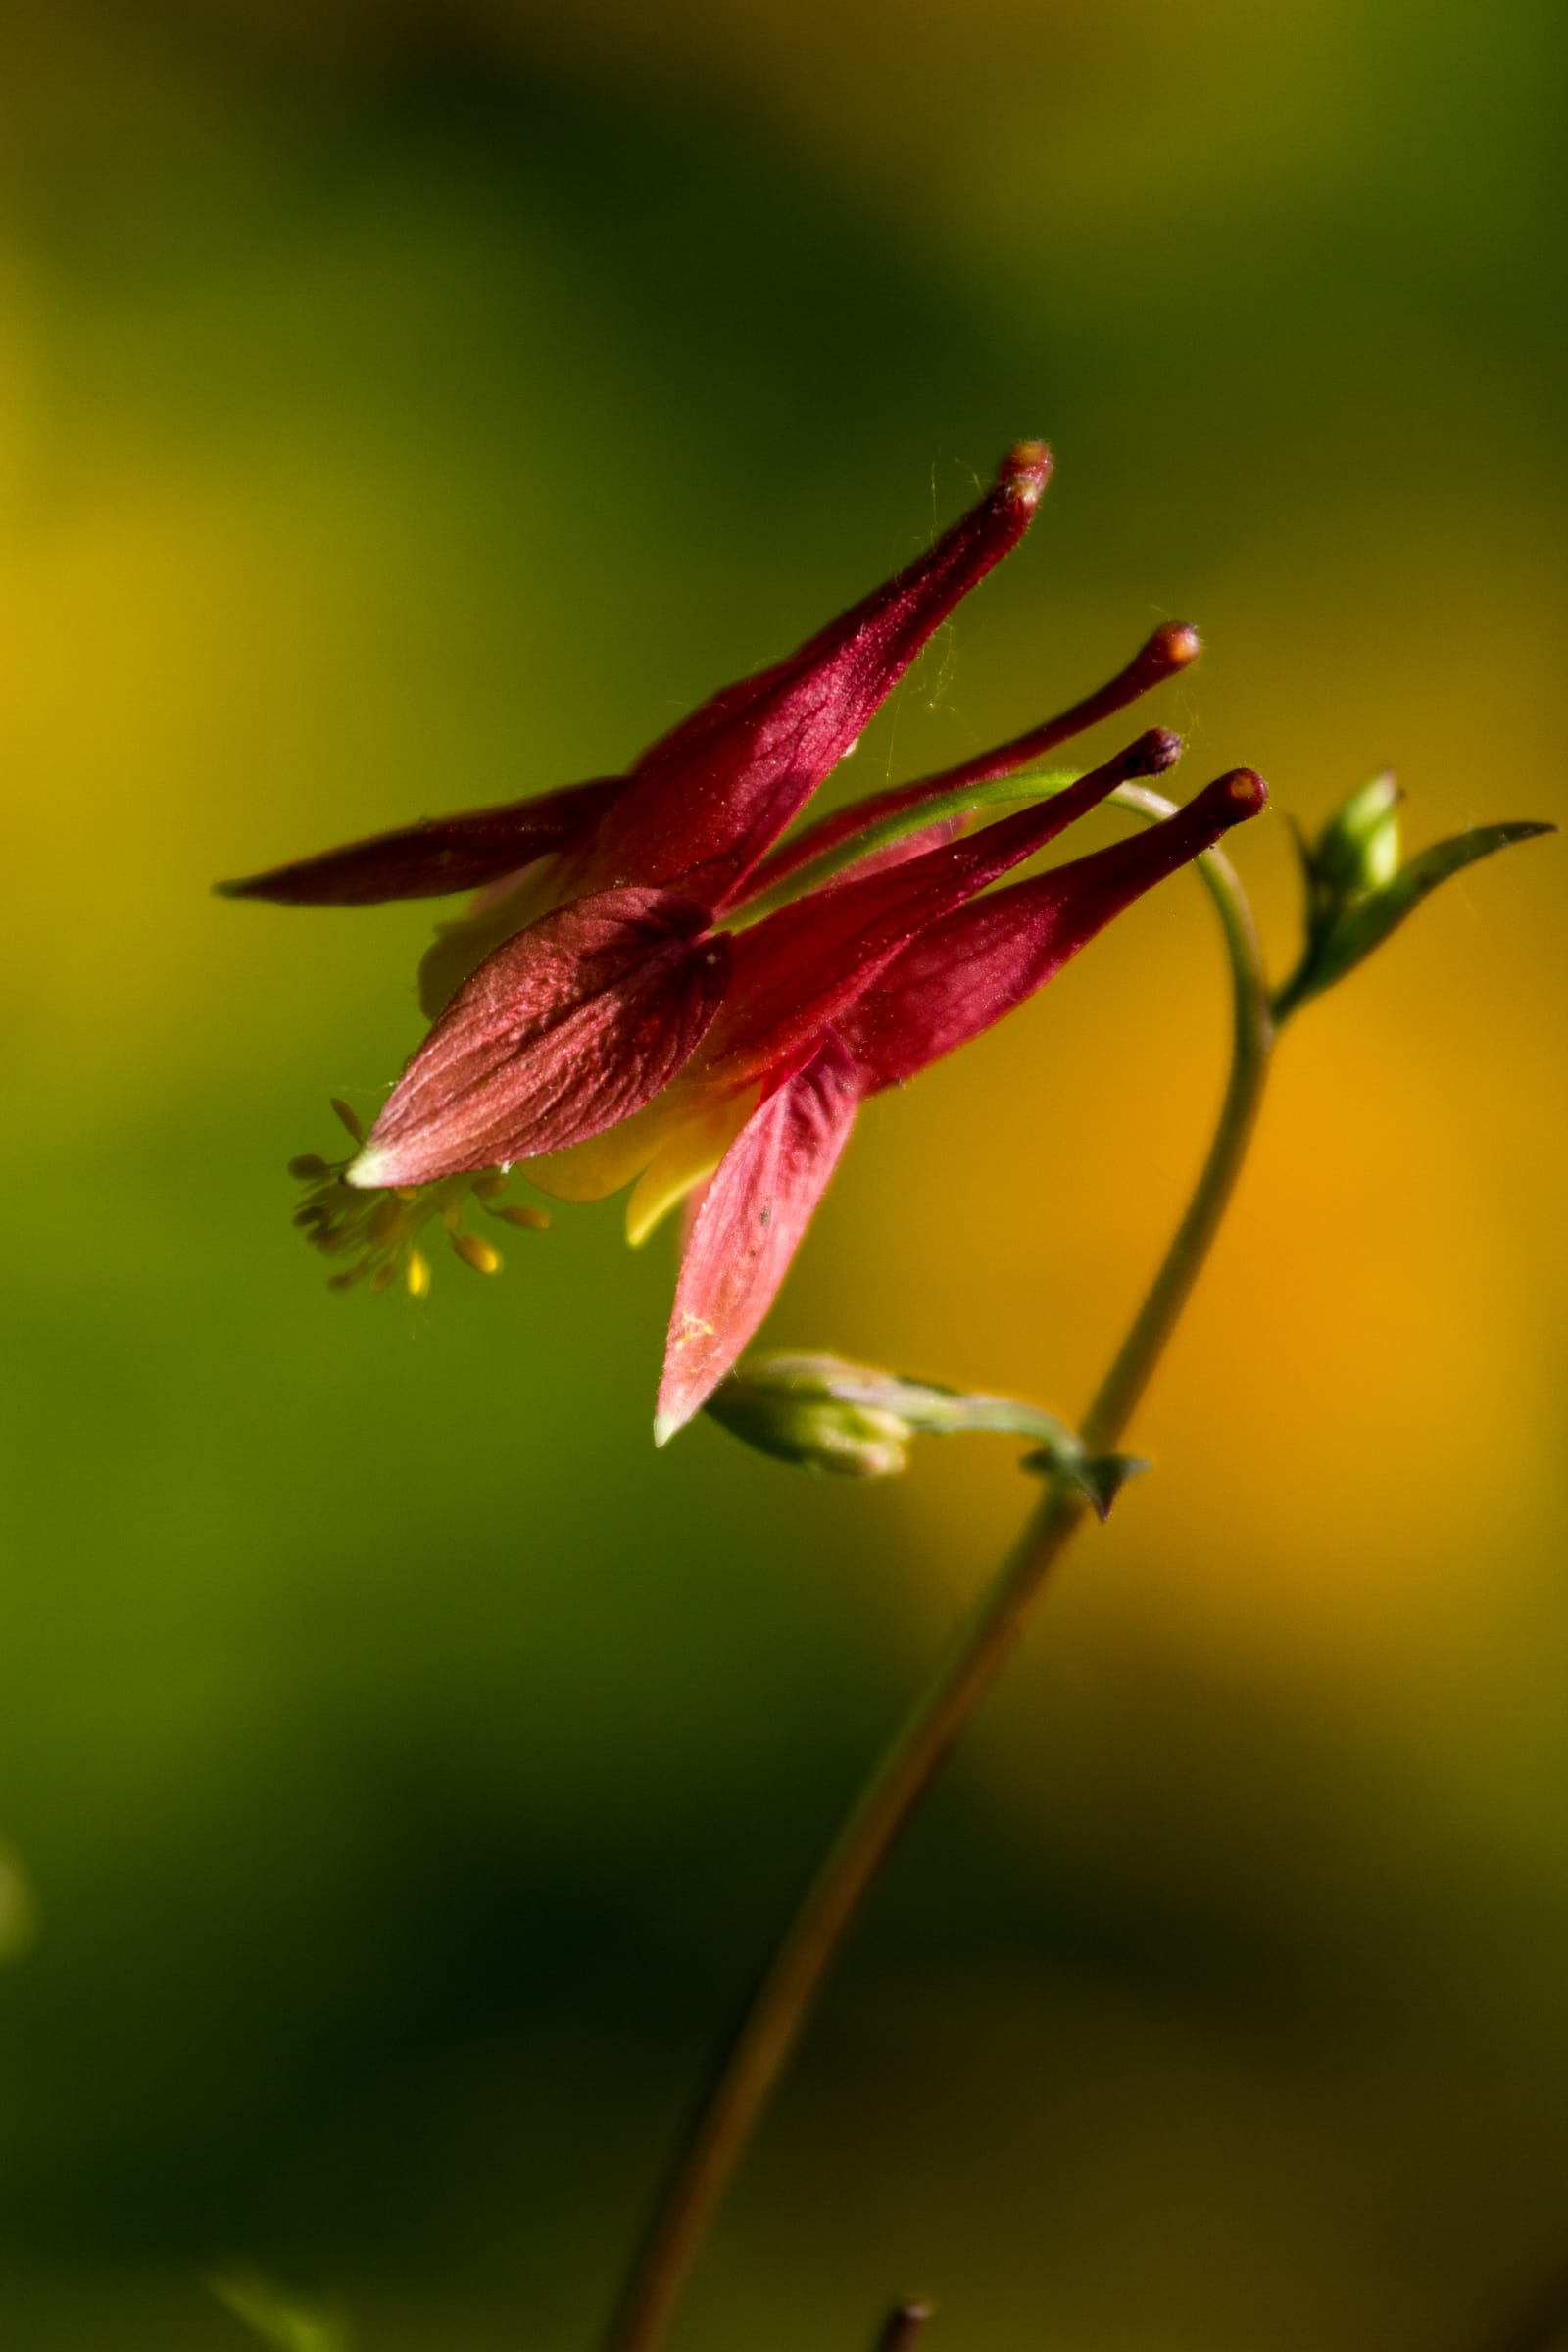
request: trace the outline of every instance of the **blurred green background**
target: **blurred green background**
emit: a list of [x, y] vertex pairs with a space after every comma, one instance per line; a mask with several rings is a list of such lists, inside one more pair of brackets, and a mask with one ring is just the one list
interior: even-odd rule
[[[1414, 844], [1484, 817], [1561, 816], [1563, 16], [1548, 0], [1205, 0], [1179, 12], [1142, 0], [724, 0], [25, 6], [0, 21], [0, 683], [8, 1123], [0, 1865], [0, 2340], [21, 2352], [222, 2352], [243, 2338], [195, 2275], [227, 2250], [340, 2293], [372, 2352], [585, 2352], [694, 2078], [858, 1773], [1027, 1499], [1004, 1441], [937, 1446], [885, 1491], [797, 1481], [702, 1425], [658, 1458], [646, 1435], [672, 1272], [664, 1245], [628, 1254], [612, 1203], [513, 1239], [501, 1284], [442, 1264], [430, 1301], [328, 1296], [289, 1225], [288, 1154], [331, 1147], [330, 1091], [371, 1109], [417, 1033], [411, 976], [430, 909], [308, 914], [214, 902], [208, 882], [407, 817], [615, 769], [706, 691], [789, 647], [918, 547], [1017, 435], [1050, 437], [1059, 468], [1030, 544], [959, 615], [859, 750], [857, 788], [956, 759], [1099, 682], [1162, 615], [1198, 620], [1211, 653], [1154, 710], [1193, 738], [1183, 788], [1245, 759], [1309, 822], [1384, 762], [1400, 769]], [[1563, 1470], [1567, 947], [1558, 845], [1469, 874], [1289, 1038], [1254, 1162], [1211, 1273], [1135, 1434], [1158, 1467], [1074, 1558], [1009, 1683], [882, 1888], [714, 2240], [677, 2334], [681, 2352], [856, 2350], [894, 2292], [938, 2293], [937, 2352], [1478, 2352], [1568, 2256], [1568, 1614]], [[768, 1333], [1079, 1409], [1196, 1166], [1222, 1068], [1223, 990], [1205, 906], [1178, 880], [983, 1046], [871, 1110]], [[1282, 970], [1297, 938], [1290, 847], [1278, 812], [1237, 844]]]

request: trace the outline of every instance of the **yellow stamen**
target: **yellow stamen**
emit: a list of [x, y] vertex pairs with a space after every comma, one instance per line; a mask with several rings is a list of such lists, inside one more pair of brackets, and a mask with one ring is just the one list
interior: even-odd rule
[[[368, 1188], [347, 1181], [356, 1159], [330, 1161], [311, 1152], [290, 1162], [292, 1172], [310, 1187], [292, 1221], [312, 1247], [340, 1266], [329, 1278], [331, 1288], [344, 1291], [363, 1280], [372, 1292], [384, 1292], [401, 1276], [411, 1296], [422, 1298], [431, 1287], [429, 1258], [414, 1245], [425, 1227], [437, 1219], [445, 1227], [459, 1255], [475, 1271], [491, 1275], [501, 1270], [501, 1255], [489, 1243], [462, 1232], [462, 1219], [471, 1194], [492, 1214], [514, 1226], [541, 1230], [551, 1222], [545, 1211], [523, 1202], [508, 1208], [498, 1202], [507, 1181], [506, 1171], [495, 1167], [473, 1173], [464, 1172], [423, 1185]], [[332, 1107], [359, 1143], [361, 1127], [350, 1106], [334, 1099]]]
[[477, 1236], [466, 1233], [454, 1233], [452, 1243], [455, 1252], [465, 1263], [477, 1272], [492, 1276], [500, 1271], [502, 1262], [499, 1252], [489, 1244]]

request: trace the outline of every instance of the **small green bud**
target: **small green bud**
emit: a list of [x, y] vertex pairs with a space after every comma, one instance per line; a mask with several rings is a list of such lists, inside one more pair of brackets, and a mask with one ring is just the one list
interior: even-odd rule
[[1430, 847], [1401, 866], [1397, 805], [1401, 795], [1392, 773], [1383, 773], [1364, 785], [1342, 807], [1310, 844], [1298, 837], [1306, 894], [1306, 937], [1298, 968], [1274, 996], [1272, 1008], [1276, 1024], [1340, 981], [1375, 951], [1440, 882], [1505, 846], [1556, 829], [1548, 824], [1518, 822], [1482, 826]]
[[1033, 1446], [1022, 1467], [1062, 1478], [1081, 1492], [1103, 1520], [1122, 1483], [1147, 1465], [1126, 1455], [1087, 1456], [1080, 1439], [1054, 1416], [1022, 1400], [967, 1393], [859, 1365], [826, 1354], [779, 1355], [745, 1362], [712, 1394], [705, 1409], [731, 1433], [764, 1453], [806, 1469], [862, 1478], [894, 1475], [907, 1468], [909, 1443], [917, 1434], [944, 1435], [986, 1430], [1026, 1438]]
[[1398, 868], [1400, 845], [1397, 809], [1401, 795], [1393, 772], [1385, 771], [1360, 788], [1323, 827], [1309, 854], [1313, 876], [1335, 903], [1336, 913], [1345, 904], [1392, 881]]
[[836, 1394], [832, 1374], [852, 1369], [829, 1357], [776, 1357], [737, 1371], [715, 1391], [705, 1409], [725, 1428], [758, 1450], [801, 1468], [859, 1479], [896, 1475], [906, 1467], [911, 1425], [897, 1413]]

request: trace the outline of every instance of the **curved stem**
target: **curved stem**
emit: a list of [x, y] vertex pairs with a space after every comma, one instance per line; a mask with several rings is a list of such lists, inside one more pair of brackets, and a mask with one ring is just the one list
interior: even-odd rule
[[[1255, 921], [1236, 871], [1223, 852], [1213, 848], [1196, 861], [1219, 915], [1232, 980], [1232, 1045], [1226, 1089], [1210, 1147], [1191, 1199], [1147, 1295], [1083, 1420], [1080, 1435], [1091, 1449], [1117, 1444], [1144, 1394], [1203, 1265], [1234, 1190], [1257, 1117], [1276, 1033]], [[1117, 790], [1115, 801], [1155, 822], [1172, 813], [1173, 804], [1146, 788], [1128, 785]]]
[[[650, 2352], [662, 2335], [714, 2212], [800, 2034], [850, 1923], [908, 1818], [1006, 1660], [1052, 1567], [1087, 1515], [1082, 1495], [1052, 1480], [1007, 1557], [959, 1627], [857, 1800], [808, 1887], [722, 2059], [666, 2183], [604, 2341], [604, 2352]], [[1252, 915], [1236, 874], [1222, 853], [1211, 849], [1197, 860], [1220, 913], [1233, 985], [1233, 1039], [1230, 1074], [1215, 1133], [1196, 1188], [1159, 1270], [1083, 1422], [1083, 1441], [1095, 1449], [1115, 1445], [1150, 1381], [1212, 1243], [1235, 1185], [1257, 1113], [1273, 1042], [1265, 976]], [[1143, 787], [1125, 786], [1113, 797], [1150, 820], [1173, 813], [1172, 804]]]

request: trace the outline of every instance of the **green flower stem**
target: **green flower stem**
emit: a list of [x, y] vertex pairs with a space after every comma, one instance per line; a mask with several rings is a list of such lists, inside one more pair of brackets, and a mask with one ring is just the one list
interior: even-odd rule
[[[1094, 1450], [1117, 1445], [1149, 1384], [1201, 1269], [1235, 1188], [1256, 1121], [1275, 1039], [1267, 980], [1251, 908], [1229, 858], [1215, 847], [1195, 861], [1218, 912], [1232, 980], [1232, 1044], [1226, 1089], [1212, 1141], [1197, 1185], [1153, 1281], [1080, 1427], [1084, 1445]], [[1154, 822], [1174, 812], [1172, 803], [1146, 788], [1129, 785], [1118, 789], [1114, 801]]]
[[[1051, 1481], [1006, 1559], [959, 1627], [852, 1808], [784, 1935], [723, 2056], [660, 2199], [604, 2342], [604, 2352], [652, 2352], [663, 2334], [713, 2216], [805, 2024], [844, 1936], [903, 1829], [1011, 1652], [1049, 1573], [1088, 1514], [1087, 1501], [1058, 1479]], [[1232, 1065], [1217, 1127], [1195, 1192], [1156, 1276], [1082, 1424], [1083, 1441], [1096, 1449], [1115, 1446], [1146, 1389], [1201, 1268], [1230, 1200], [1256, 1117], [1273, 1043], [1267, 987], [1252, 914], [1234, 870], [1221, 852], [1210, 849], [1197, 861], [1219, 911], [1230, 966], [1234, 1004]], [[1172, 804], [1144, 787], [1124, 786], [1113, 796], [1118, 804], [1152, 821], [1174, 813]]]

